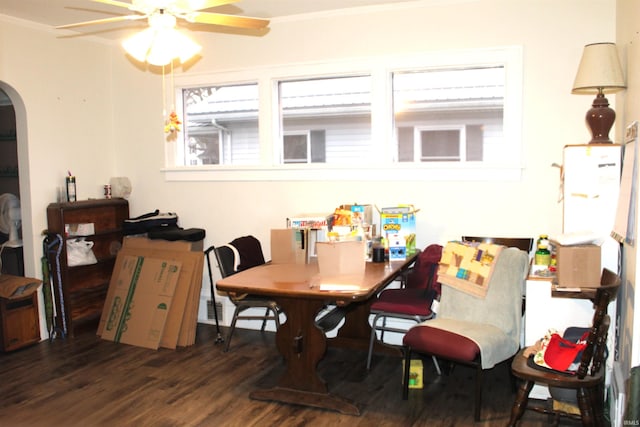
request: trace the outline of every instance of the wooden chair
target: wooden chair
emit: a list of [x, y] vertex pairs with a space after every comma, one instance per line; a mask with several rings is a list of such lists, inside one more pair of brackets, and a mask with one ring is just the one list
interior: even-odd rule
[[[276, 329], [280, 327], [279, 317], [280, 309], [276, 302], [270, 299], [264, 297], [252, 295], [234, 295], [228, 294], [230, 300], [235, 306], [234, 313], [226, 340], [225, 353], [229, 350], [230, 343], [237, 321], [241, 319], [248, 320], [262, 320], [261, 331], [264, 331], [268, 320], [275, 320]], [[242, 269], [241, 259], [242, 257], [238, 248], [232, 244], [239, 239], [235, 239], [231, 244], [208, 248], [205, 252], [208, 258], [209, 253], [213, 250], [222, 277], [224, 278], [236, 273]], [[244, 270], [264, 263], [261, 248], [259, 254], [250, 254], [244, 258], [245, 264]], [[262, 315], [257, 315], [243, 314], [243, 312], [252, 308], [264, 308], [266, 312]], [[243, 241], [248, 247], [253, 247], [255, 252], [255, 243], [251, 243], [246, 237]], [[241, 244], [239, 249], [243, 249]], [[262, 256], [262, 262], [259, 261]]]
[[[509, 426], [515, 426], [526, 409], [548, 414], [555, 416], [556, 423], [561, 415], [581, 420], [584, 426], [604, 426], [604, 387], [606, 343], [610, 320], [606, 310], [611, 300], [615, 299], [621, 280], [619, 276], [607, 269], [603, 269], [600, 287], [597, 288], [594, 303], [595, 308], [593, 320], [587, 341], [587, 346], [583, 352], [577, 373], [573, 375], [534, 367], [533, 362], [523, 355], [524, 349], [514, 358], [512, 365], [512, 374], [523, 381], [519, 388], [512, 408]], [[529, 394], [535, 382], [557, 388], [574, 390], [581, 415], [573, 414], [547, 406], [537, 405], [532, 406], [528, 405]]]
[[409, 387], [410, 361], [413, 353], [417, 353], [432, 356], [457, 364], [467, 365], [475, 368], [476, 375], [474, 399], [474, 417], [476, 421], [480, 420], [483, 370], [492, 368], [496, 365], [509, 361], [519, 350], [522, 319], [521, 310], [521, 287], [525, 280], [528, 269], [528, 255], [516, 248], [504, 248], [498, 257], [485, 298], [479, 298], [443, 284], [439, 310], [436, 317], [412, 327], [403, 338], [405, 361], [403, 387], [403, 399], [408, 399]]

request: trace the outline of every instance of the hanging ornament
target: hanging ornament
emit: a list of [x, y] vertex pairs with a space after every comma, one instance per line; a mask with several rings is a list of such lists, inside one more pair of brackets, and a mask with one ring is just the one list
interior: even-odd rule
[[181, 126], [182, 122], [180, 121], [176, 112], [172, 111], [168, 117], [164, 128], [164, 132], [169, 134], [168, 139], [173, 136], [177, 137], [176, 133], [181, 131]]
[[165, 116], [165, 120], [164, 131], [167, 135], [167, 141], [174, 141], [176, 140], [181, 129], [182, 122], [175, 111], [175, 93], [173, 77], [174, 76], [173, 63], [171, 61], [171, 78], [169, 91], [171, 95], [171, 111], [167, 116], [167, 98], [166, 89], [167, 85], [165, 80], [165, 66], [162, 67], [163, 102], [163, 116]]

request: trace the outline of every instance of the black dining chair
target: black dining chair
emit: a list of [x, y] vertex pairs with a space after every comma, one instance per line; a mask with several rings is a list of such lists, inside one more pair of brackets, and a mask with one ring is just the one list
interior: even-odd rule
[[[276, 329], [280, 327], [280, 321], [279, 316], [281, 311], [276, 302], [270, 299], [260, 296], [246, 294], [240, 295], [235, 295], [229, 294], [228, 297], [235, 307], [233, 316], [226, 339], [225, 352], [229, 350], [231, 340], [238, 320], [262, 320], [261, 331], [265, 330], [267, 321], [272, 319], [275, 323]], [[239, 248], [232, 243], [215, 247], [213, 246], [205, 251], [208, 257], [209, 252], [213, 251], [222, 277], [227, 277], [242, 271], [242, 262], [244, 258], [244, 269], [254, 267], [265, 263], [259, 243], [253, 236], [246, 236], [252, 239], [243, 238], [243, 244], [238, 244]], [[265, 312], [261, 315], [257, 314], [248, 314], [246, 311], [253, 308], [264, 308]], [[240, 251], [249, 248], [254, 251], [259, 247], [260, 253], [251, 253], [243, 258]]]

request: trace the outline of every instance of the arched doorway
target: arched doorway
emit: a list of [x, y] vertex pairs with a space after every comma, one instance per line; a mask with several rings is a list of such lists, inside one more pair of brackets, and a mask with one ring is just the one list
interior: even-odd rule
[[27, 125], [26, 110], [23, 99], [13, 87], [0, 80], [0, 90], [3, 94], [5, 104], [10, 103], [13, 108], [15, 119], [14, 131], [15, 135], [15, 141], [17, 152], [17, 180], [18, 196], [20, 200], [22, 221], [21, 228], [24, 262], [24, 271], [27, 276], [36, 277], [40, 276], [39, 256], [35, 257], [34, 235], [33, 224], [33, 216], [31, 198], [29, 189], [30, 183], [27, 132]]
[[[34, 233], [33, 222], [33, 214], [30, 190], [28, 139], [26, 110], [23, 99], [14, 88], [0, 80], [0, 95], [3, 105], [11, 104], [15, 123], [13, 123], [14, 135], [7, 139], [14, 139], [15, 148], [17, 157], [17, 167], [13, 166], [9, 171], [14, 170], [17, 175], [17, 182], [16, 186], [20, 202], [22, 222], [21, 226], [22, 248], [24, 275], [31, 277], [42, 278], [42, 273], [39, 260], [41, 256], [41, 241], [35, 240], [40, 238]], [[38, 305], [40, 317], [40, 334], [42, 339], [46, 339], [48, 335], [44, 310], [43, 290], [39, 290]], [[35, 248], [38, 248], [37, 256]]]
[[24, 276], [24, 266], [23, 249], [21, 239], [21, 221], [13, 221], [21, 216], [21, 212], [18, 208], [20, 197], [19, 170], [15, 110], [12, 102], [8, 95], [0, 87], [0, 208], [1, 212], [0, 225], [1, 264], [0, 273]]

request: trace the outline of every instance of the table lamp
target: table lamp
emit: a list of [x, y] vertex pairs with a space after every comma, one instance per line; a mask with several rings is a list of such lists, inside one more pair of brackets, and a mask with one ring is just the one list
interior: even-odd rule
[[572, 91], [573, 94], [596, 94], [592, 107], [586, 114], [586, 120], [592, 134], [590, 144], [613, 143], [609, 138], [609, 132], [615, 120], [615, 111], [610, 107], [604, 93], [613, 93], [621, 90], [626, 87], [615, 43], [594, 43], [585, 46], [578, 70], [575, 79]]

